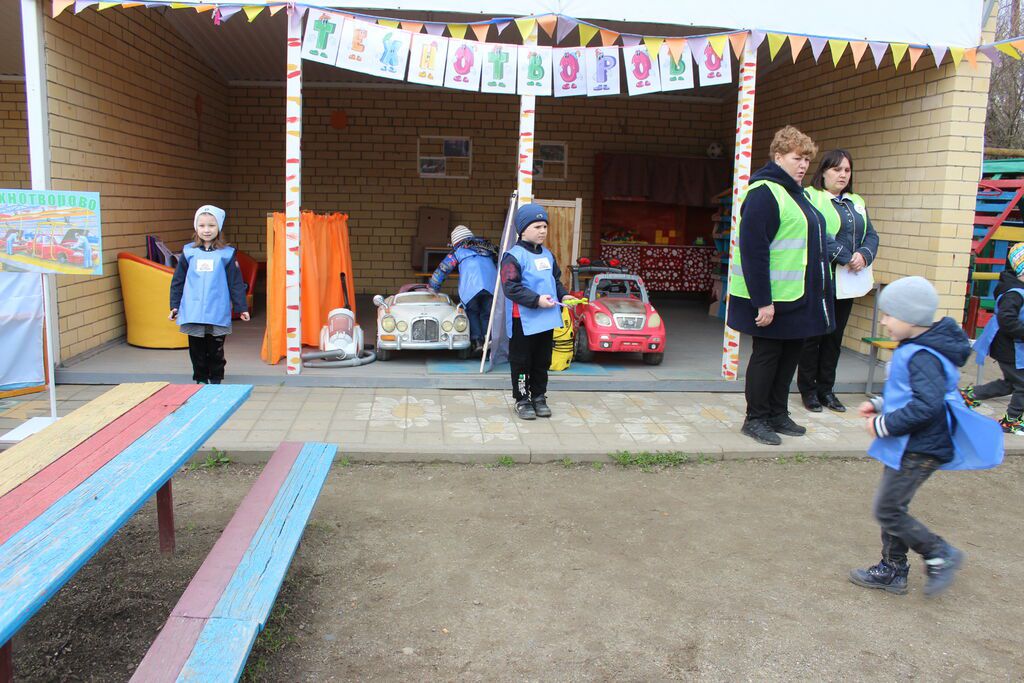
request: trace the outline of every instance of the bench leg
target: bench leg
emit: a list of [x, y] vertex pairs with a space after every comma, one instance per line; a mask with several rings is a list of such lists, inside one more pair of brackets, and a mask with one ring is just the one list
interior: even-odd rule
[[865, 393], [870, 397], [872, 394], [874, 377], [877, 360], [877, 349], [872, 344], [869, 356], [869, 370], [866, 385], [866, 389]]
[[175, 547], [175, 536], [172, 491], [172, 485], [169, 479], [156, 493], [160, 552], [167, 554], [173, 554]]
[[9, 641], [0, 648], [0, 683], [13, 683], [13, 666], [12, 643], [13, 642]]

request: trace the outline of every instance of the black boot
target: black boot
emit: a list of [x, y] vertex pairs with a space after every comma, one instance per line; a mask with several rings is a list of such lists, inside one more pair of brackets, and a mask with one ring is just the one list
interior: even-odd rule
[[802, 394], [802, 400], [806, 409], [811, 412], [822, 412], [822, 405], [818, 397], [815, 393], [810, 393], [808, 394]]
[[901, 564], [892, 564], [883, 559], [876, 565], [863, 569], [854, 569], [850, 571], [849, 578], [852, 583], [863, 587], [880, 589], [895, 594], [902, 595], [908, 593], [908, 581], [909, 565], [906, 561]]
[[767, 445], [781, 445], [781, 439], [774, 431], [766, 420], [755, 418], [747, 418], [744, 423], [741, 429], [741, 433], [750, 437], [760, 443]]
[[806, 432], [806, 427], [799, 425], [792, 420], [788, 414], [783, 414], [770, 418], [768, 421], [769, 426], [777, 433], [789, 436], [803, 436]]
[[516, 403], [516, 408], [515, 408], [518, 418], [525, 420], [532, 420], [536, 419], [537, 415], [535, 411], [534, 406], [530, 399], [522, 399]]
[[927, 597], [935, 596], [947, 589], [952, 584], [956, 571], [962, 566], [966, 554], [945, 542], [942, 549], [935, 556], [925, 559], [925, 564], [927, 579], [923, 594]]
[[536, 416], [542, 418], [547, 418], [551, 417], [552, 413], [546, 402], [546, 396], [542, 395], [532, 399], [532, 403]]

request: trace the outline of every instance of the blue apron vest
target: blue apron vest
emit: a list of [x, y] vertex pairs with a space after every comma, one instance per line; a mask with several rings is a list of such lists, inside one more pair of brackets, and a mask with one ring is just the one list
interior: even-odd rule
[[230, 247], [209, 251], [205, 251], [190, 243], [184, 246], [182, 257], [188, 261], [188, 268], [177, 319], [179, 326], [186, 324], [204, 324], [230, 327], [232, 309], [226, 269], [233, 260], [235, 249]]
[[[554, 258], [551, 252], [542, 246], [540, 254], [535, 254], [516, 244], [508, 252], [516, 258], [521, 268], [523, 286], [541, 295], [547, 294], [557, 302], [557, 289], [553, 274]], [[547, 309], [519, 306], [520, 319], [525, 336], [563, 327], [560, 307], [556, 306]], [[512, 302], [506, 298], [505, 306], [506, 318], [506, 334], [511, 339], [513, 322]]]
[[[991, 345], [999, 329], [998, 316], [994, 313], [973, 346], [976, 356], [975, 360], [978, 365], [984, 365], [985, 360], [989, 353]], [[1015, 356], [1015, 368], [1024, 370], [1024, 340], [1014, 340]], [[998, 311], [999, 300], [1009, 292], [1015, 292], [1024, 298], [1024, 289], [1018, 288], [1012, 288], [1003, 293], [996, 301], [996, 311]], [[1024, 308], [1022, 308], [1018, 319], [1024, 321]]]
[[[946, 377], [946, 391], [945, 395], [946, 419], [951, 434], [954, 450], [954, 459], [940, 466], [940, 469], [953, 470], [985, 469], [994, 467], [1002, 462], [1004, 450], [1004, 436], [1001, 428], [997, 422], [966, 407], [958, 391], [959, 369], [946, 357], [932, 348], [912, 343], [899, 346], [894, 352], [889, 368], [889, 374], [883, 392], [885, 414], [889, 414], [908, 404], [912, 397], [910, 382], [909, 361], [917, 351], [928, 351], [941, 361]], [[867, 453], [892, 469], [900, 469], [902, 457], [909, 439], [908, 435], [881, 437], [874, 439]]]
[[459, 263], [459, 280], [458, 291], [461, 302], [465, 305], [482, 291], [493, 294], [497, 273], [496, 266], [491, 258], [466, 247], [459, 247], [455, 252], [455, 256]]

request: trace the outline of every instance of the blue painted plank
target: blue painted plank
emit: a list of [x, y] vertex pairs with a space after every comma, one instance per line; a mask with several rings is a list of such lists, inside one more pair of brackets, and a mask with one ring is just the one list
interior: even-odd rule
[[209, 619], [200, 637], [177, 677], [178, 683], [223, 683], [229, 681], [238, 681], [242, 674], [248, 655], [252, 648], [260, 628], [257, 623], [228, 619]]
[[183, 405], [2, 545], [0, 551], [0, 643], [7, 642], [38, 609], [103, 546], [106, 541], [159, 489], [243, 402], [251, 392], [250, 385], [211, 385], [204, 387]]

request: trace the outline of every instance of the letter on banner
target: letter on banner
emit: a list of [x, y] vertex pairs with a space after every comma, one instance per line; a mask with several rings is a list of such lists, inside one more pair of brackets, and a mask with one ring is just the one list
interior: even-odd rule
[[483, 51], [480, 43], [461, 40], [450, 40], [449, 44], [444, 86], [462, 90], [479, 91], [481, 71], [481, 58]]
[[520, 95], [533, 95], [550, 96], [552, 92], [552, 48], [547, 47], [523, 45], [519, 46], [518, 69], [518, 85], [517, 90]]
[[405, 79], [407, 65], [412, 34], [407, 31], [378, 26], [370, 33], [373, 38], [370, 44], [376, 59], [374, 68], [370, 73], [390, 79], [401, 80]]
[[620, 94], [619, 47], [606, 47], [588, 48], [584, 50], [588, 96], [612, 95]]
[[731, 57], [729, 43], [724, 45], [722, 57], [716, 55], [711, 45], [707, 42], [702, 55], [696, 55], [699, 68], [701, 86], [717, 85], [731, 82]]
[[554, 48], [552, 55], [553, 63], [554, 93], [555, 97], [587, 95], [587, 85], [583, 51], [583, 48]]
[[679, 61], [673, 60], [668, 45], [663, 43], [659, 51], [659, 63], [661, 78], [661, 87], [663, 91], [691, 89], [695, 86], [694, 67], [689, 43], [684, 41]]
[[411, 44], [408, 77], [409, 82], [438, 86], [443, 85], [449, 42], [447, 38], [425, 34], [413, 34]]
[[367, 45], [369, 34], [369, 29], [378, 27], [367, 23], [353, 20], [345, 22], [342, 28], [339, 51], [336, 64], [338, 67], [364, 73], [373, 73], [372, 68], [377, 57], [369, 50]]
[[637, 95], [661, 91], [660, 72], [657, 61], [651, 59], [649, 52], [645, 44], [641, 43], [635, 46], [623, 47], [623, 58], [626, 70], [627, 84], [629, 95]]
[[516, 90], [517, 63], [518, 51], [515, 45], [494, 44], [488, 45], [482, 54], [482, 60], [481, 91], [488, 93], [507, 93], [514, 94]]
[[302, 55], [304, 59], [332, 65], [336, 64], [344, 20], [342, 15], [329, 12], [312, 12], [306, 25], [302, 49]]

